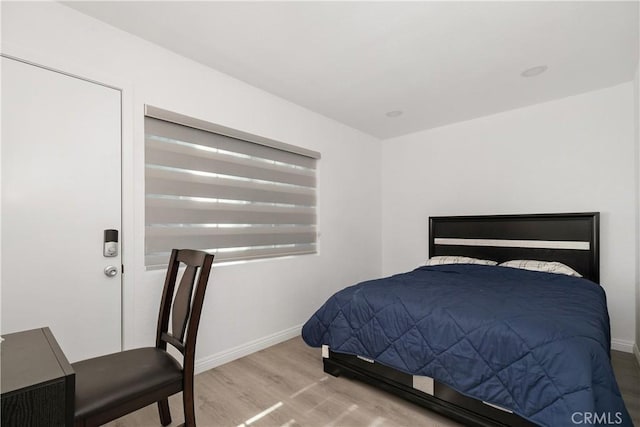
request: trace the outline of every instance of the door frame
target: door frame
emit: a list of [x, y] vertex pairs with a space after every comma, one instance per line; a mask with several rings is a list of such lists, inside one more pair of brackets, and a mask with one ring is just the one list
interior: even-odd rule
[[[135, 334], [135, 284], [143, 278], [136, 278], [135, 256], [137, 252], [135, 234], [136, 217], [134, 208], [136, 194], [145, 189], [136, 189], [135, 181], [135, 159], [143, 159], [144, 153], [143, 147], [136, 149], [134, 142], [134, 111], [133, 82], [124, 76], [113, 73], [107, 73], [88, 64], [65, 61], [59, 57], [48, 53], [27, 48], [16, 44], [3, 41], [0, 48], [0, 56], [28, 64], [117, 90], [121, 93], [120, 117], [121, 123], [120, 135], [121, 139], [121, 219], [120, 242], [121, 258], [124, 269], [121, 275], [121, 350], [136, 347]], [[2, 208], [0, 204], [0, 216]], [[0, 261], [2, 256], [0, 249]]]

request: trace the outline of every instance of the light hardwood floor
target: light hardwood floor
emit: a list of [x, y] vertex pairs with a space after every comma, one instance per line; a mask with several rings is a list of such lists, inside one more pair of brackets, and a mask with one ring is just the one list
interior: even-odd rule
[[[309, 347], [298, 337], [195, 376], [196, 416], [199, 427], [280, 427], [309, 426], [344, 427], [439, 426], [459, 426], [455, 422], [363, 383], [345, 378], [335, 378], [323, 372], [320, 350]], [[628, 408], [634, 419], [634, 423], [640, 427], [640, 370], [631, 354], [613, 352], [612, 358], [616, 375]], [[156, 405], [152, 405], [107, 425], [113, 427], [146, 426], [160, 426]], [[183, 423], [180, 393], [169, 399], [173, 420], [172, 427]]]
[[620, 388], [626, 406], [632, 418], [634, 425], [640, 427], [640, 368], [633, 354], [616, 351], [612, 351], [612, 363], [618, 384]]

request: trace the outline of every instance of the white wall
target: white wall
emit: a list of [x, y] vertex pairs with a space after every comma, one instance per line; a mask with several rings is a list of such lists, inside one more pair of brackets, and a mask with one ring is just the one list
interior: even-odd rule
[[427, 222], [429, 216], [444, 215], [601, 211], [601, 282], [607, 294], [615, 347], [630, 351], [634, 337], [634, 294], [637, 257], [635, 243], [636, 225], [633, 105], [633, 86], [632, 82], [610, 88], [383, 141], [382, 181], [383, 275], [412, 269], [427, 258]]
[[411, 269], [427, 257], [427, 217], [433, 215], [554, 212], [599, 210], [602, 214], [602, 282], [608, 294], [614, 340], [618, 346], [628, 350], [634, 336], [634, 278], [636, 266], [636, 238], [634, 174], [633, 83], [388, 140], [381, 143], [373, 138], [113, 28], [57, 3], [2, 2], [2, 51], [123, 88], [123, 129], [125, 189], [123, 194], [124, 254], [127, 271], [124, 291], [125, 347], [152, 343], [163, 272], [143, 270], [143, 104], [148, 104], [322, 152], [319, 168], [319, 204], [320, 254], [214, 268], [205, 304], [197, 355], [202, 367], [208, 367], [296, 334], [301, 323], [334, 291], [359, 280]]
[[[634, 123], [635, 127], [636, 163], [636, 235], [636, 254], [640, 258], [640, 62], [636, 69], [634, 81]], [[639, 365], [640, 365], [640, 259], [636, 263], [636, 289], [635, 325], [636, 330], [634, 352]]]
[[[635, 88], [634, 93], [634, 116], [636, 148], [636, 229], [636, 244], [637, 256], [640, 257], [640, 62], [639, 60], [636, 70], [634, 81]], [[636, 331], [634, 351], [638, 365], [640, 365], [640, 259], [636, 263]], [[638, 10], [638, 17], [640, 21], [640, 10]]]
[[144, 232], [143, 105], [148, 104], [259, 135], [321, 152], [318, 177], [319, 254], [215, 267], [206, 298], [199, 336], [197, 357], [201, 368], [212, 366], [299, 333], [299, 327], [331, 293], [356, 281], [379, 276], [381, 271], [380, 168], [380, 142], [376, 139], [118, 30], [57, 3], [2, 2], [2, 51], [39, 63], [124, 88], [123, 146], [124, 154], [123, 226], [125, 266], [124, 306], [125, 347], [152, 344], [164, 271], [145, 272], [143, 265]]

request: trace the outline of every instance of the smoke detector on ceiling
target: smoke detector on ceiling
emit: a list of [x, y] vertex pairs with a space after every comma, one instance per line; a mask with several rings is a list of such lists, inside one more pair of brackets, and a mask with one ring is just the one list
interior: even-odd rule
[[537, 66], [524, 70], [521, 74], [522, 77], [534, 77], [539, 75], [546, 71], [549, 68], [545, 65], [539, 65], [541, 66]]

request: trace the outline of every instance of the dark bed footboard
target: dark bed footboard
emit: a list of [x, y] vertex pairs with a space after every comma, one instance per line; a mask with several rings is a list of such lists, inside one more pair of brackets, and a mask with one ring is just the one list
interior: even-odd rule
[[377, 363], [373, 363], [361, 359], [355, 356], [329, 351], [329, 357], [323, 358], [324, 371], [333, 376], [344, 376], [362, 381], [452, 419], [467, 426], [495, 427], [499, 426], [530, 427], [535, 425], [519, 416], [490, 406], [478, 400], [470, 398], [459, 393], [444, 384], [433, 381], [433, 395], [424, 392], [413, 387], [413, 376]]

